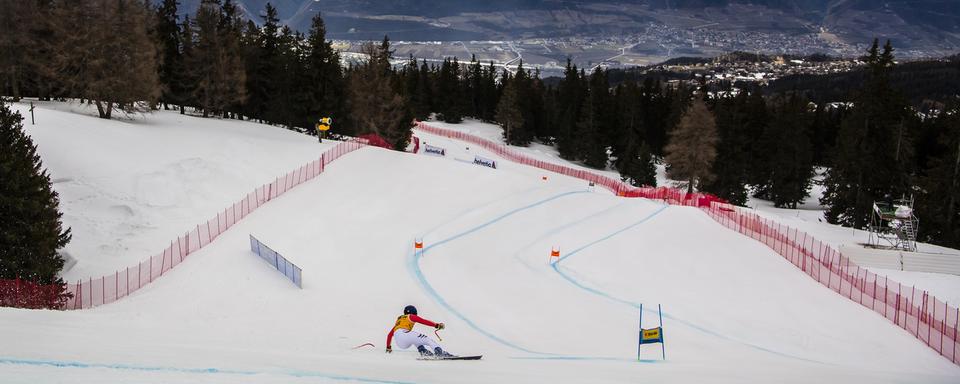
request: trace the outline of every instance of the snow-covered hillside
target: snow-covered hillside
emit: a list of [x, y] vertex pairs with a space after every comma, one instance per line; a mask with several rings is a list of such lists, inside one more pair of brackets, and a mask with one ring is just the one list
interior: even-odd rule
[[[154, 283], [113, 304], [82, 311], [35, 311], [0, 308], [0, 338], [6, 347], [0, 355], [0, 381], [20, 383], [235, 382], [270, 383], [356, 381], [394, 383], [501, 382], [907, 382], [952, 383], [960, 379], [960, 369], [887, 320], [817, 284], [765, 246], [722, 227], [695, 208], [667, 206], [650, 200], [618, 198], [606, 191], [589, 189], [586, 182], [503, 161], [496, 170], [471, 164], [474, 156], [496, 157], [464, 143], [419, 132], [420, 141], [448, 149], [445, 158], [366, 148], [344, 156], [317, 178], [268, 203]], [[326, 147], [308, 137], [257, 124], [190, 117], [164, 111], [127, 121], [103, 121], [61, 103], [40, 106], [37, 126], [28, 126], [54, 179], [65, 180], [55, 184], [76, 237], [70, 250], [79, 261], [71, 274], [111, 272], [157, 251], [170, 239], [265, 182], [316, 157]], [[454, 354], [484, 353], [484, 360], [472, 362], [416, 361], [411, 351], [383, 352], [385, 336], [404, 305], [415, 304], [423, 317], [447, 323], [442, 344]], [[302, 291], [248, 250], [250, 233], [304, 269]], [[660, 346], [644, 346], [644, 361], [636, 362], [638, 309], [642, 302], [646, 328], [656, 325], [656, 304], [663, 304], [667, 361], [659, 361]], [[561, 262], [550, 266], [548, 256], [552, 247], [561, 249]], [[415, 252], [413, 242], [423, 238], [424, 252]], [[548, 148], [533, 148], [548, 157]]]

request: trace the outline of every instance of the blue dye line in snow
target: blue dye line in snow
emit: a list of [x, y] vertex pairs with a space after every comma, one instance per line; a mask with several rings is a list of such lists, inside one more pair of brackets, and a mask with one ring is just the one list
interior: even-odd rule
[[621, 233], [631, 229], [647, 221], [660, 213], [670, 206], [664, 205], [649, 215], [636, 222], [607, 235], [577, 248], [561, 258], [556, 263], [552, 264], [555, 265], [561, 261], [582, 251], [583, 250], [603, 241], [607, 240]]
[[530, 188], [500, 196], [481, 205], [473, 208], [469, 208], [453, 216], [453, 218], [445, 222], [438, 224], [432, 228], [428, 229], [423, 233], [428, 234], [437, 229], [457, 220], [468, 213], [502, 202], [506, 199], [547, 188], [546, 186], [538, 186], [536, 187]]
[[508, 347], [527, 353], [543, 355], [552, 355], [554, 354], [535, 351], [519, 346], [497, 336], [481, 327], [456, 309], [443, 298], [428, 282], [419, 264], [420, 260], [425, 253], [436, 247], [468, 235], [522, 211], [530, 209], [567, 196], [582, 193], [586, 193], [590, 191], [569, 191], [543, 199], [519, 208], [514, 209], [488, 221], [465, 231], [427, 246], [420, 253], [414, 252], [410, 254], [408, 266], [415, 279], [419, 282], [425, 292], [439, 304], [475, 330], [488, 338]]
[[96, 368], [150, 372], [188, 373], [193, 374], [209, 374], [252, 375], [279, 375], [297, 377], [313, 377], [339, 381], [350, 381], [368, 383], [397, 384], [414, 384], [414, 382], [375, 379], [331, 374], [319, 372], [294, 370], [288, 371], [258, 371], [211, 368], [186, 368], [155, 366], [146, 366], [122, 364], [87, 363], [71, 361], [41, 360], [35, 360], [4, 358], [0, 358], [0, 364], [26, 365], [33, 366], [46, 366], [60, 368], [79, 368], [83, 369]]
[[[580, 289], [616, 302], [635, 308], [641, 308], [640, 303], [634, 302], [616, 297], [610, 294], [585, 285], [573, 277], [561, 270], [559, 266], [560, 262], [590, 247], [615, 236], [647, 221], [660, 213], [669, 206], [665, 205], [653, 213], [642, 219], [599, 239], [577, 248], [551, 264], [551, 268], [563, 278]], [[668, 313], [664, 312], [663, 317], [672, 321], [682, 324], [699, 331], [719, 338], [737, 343], [765, 352], [781, 356], [804, 361], [824, 364], [823, 362], [787, 354], [756, 345], [734, 339], [697, 325], [680, 319], [673, 316]], [[653, 314], [658, 313], [648, 305], [647, 311]]]
[[635, 359], [613, 358], [582, 356], [527, 356], [525, 357], [510, 357], [510, 359], [519, 360], [557, 360], [580, 361], [616, 361], [629, 362], [652, 363], [663, 363], [663, 360], [639, 360]]
[[478, 231], [500, 221], [517, 213], [542, 205], [560, 198], [575, 194], [589, 193], [589, 191], [583, 190], [576, 191], [570, 191], [558, 194], [522, 207], [514, 209], [503, 214], [480, 225], [445, 239], [436, 242], [423, 248], [421, 254], [424, 254], [433, 248]]
[[621, 202], [599, 211], [592, 213], [589, 215], [550, 229], [543, 233], [538, 237], [520, 247], [513, 255], [513, 258], [524, 264], [529, 269], [533, 270], [535, 268], [524, 260], [520, 258], [520, 254], [531, 246], [554, 234], [561, 232], [567, 229], [581, 224], [584, 222], [594, 218], [602, 216], [621, 207], [632, 200], [623, 199]]

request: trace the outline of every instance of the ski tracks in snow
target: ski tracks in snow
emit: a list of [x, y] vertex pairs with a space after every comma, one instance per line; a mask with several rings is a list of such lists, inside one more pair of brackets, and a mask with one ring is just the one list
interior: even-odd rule
[[[424, 248], [422, 252], [408, 252], [408, 266], [413, 277], [430, 297], [455, 316], [479, 333], [500, 344], [519, 351], [540, 356], [547, 359], [612, 360], [608, 358], [582, 356], [566, 356], [559, 354], [532, 350], [504, 339], [483, 328], [448, 302], [429, 282], [420, 266], [420, 260], [425, 254], [434, 248], [467, 236], [524, 211], [570, 196], [589, 191], [569, 191], [550, 196], [520, 207], [513, 209], [465, 230], [435, 242]], [[591, 247], [644, 224], [667, 209], [669, 205], [664, 204], [656, 210], [643, 218], [584, 244], [562, 257], [550, 266], [563, 280], [584, 291], [632, 308], [639, 308], [640, 304], [591, 287], [589, 284], [565, 272], [560, 266], [561, 262]], [[746, 346], [753, 349], [792, 359], [823, 364], [823, 362], [787, 354], [744, 341], [735, 339], [692, 322], [678, 318], [668, 313], [663, 313], [666, 319], [685, 326], [707, 335]], [[524, 250], [550, 236], [602, 216], [622, 206], [626, 201], [549, 229], [535, 239], [519, 248], [513, 257], [530, 269], [535, 268], [518, 257]], [[426, 237], [441, 227], [457, 220], [461, 215], [456, 218], [436, 226], [422, 236]], [[491, 202], [478, 207], [467, 210], [464, 214], [487, 208], [496, 202]], [[518, 192], [513, 196], [520, 195], [540, 188]]]

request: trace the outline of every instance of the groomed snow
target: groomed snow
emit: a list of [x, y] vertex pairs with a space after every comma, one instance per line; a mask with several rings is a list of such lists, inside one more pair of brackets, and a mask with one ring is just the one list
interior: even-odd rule
[[[419, 133], [421, 140], [449, 149], [445, 158], [364, 148], [331, 164], [323, 175], [268, 203], [160, 279], [119, 302], [84, 311], [35, 311], [0, 308], [0, 376], [3, 382], [125, 383], [129, 382], [280, 383], [356, 381], [397, 383], [498, 382], [616, 383], [627, 382], [872, 382], [956, 383], [960, 369], [887, 320], [817, 284], [763, 245], [721, 227], [697, 209], [665, 206], [655, 201], [618, 198], [605, 191], [588, 189], [584, 182], [505, 162], [495, 170], [468, 163], [474, 154], [494, 157], [467, 144]], [[167, 182], [228, 179], [236, 183], [200, 200], [171, 200], [170, 207], [136, 203], [158, 232], [179, 233], [195, 224], [189, 210], [215, 212], [273, 176], [314, 158], [323, 148], [310, 139], [262, 125], [157, 113], [128, 122], [107, 122], [72, 112], [53, 112], [43, 106], [38, 117], [62, 115], [60, 125], [88, 126], [86, 135], [70, 136], [51, 125], [44, 136], [31, 129], [52, 174], [84, 175], [91, 168], [135, 163], [141, 150], [125, 150], [153, 134], [156, 142], [174, 142], [190, 128], [208, 141], [169, 158], [199, 157], [202, 163], [237, 165], [213, 167], [204, 178], [189, 172], [168, 176]], [[442, 344], [456, 354], [484, 353], [484, 360], [472, 362], [417, 361], [409, 350], [383, 354], [385, 334], [404, 305], [416, 304], [422, 316], [447, 323]], [[655, 325], [655, 304], [663, 304], [667, 361], [659, 361], [660, 346], [644, 346], [644, 361], [635, 361], [638, 303], [644, 303], [644, 326]], [[251, 233], [304, 269], [302, 291], [248, 250]], [[110, 208], [86, 204], [84, 199], [64, 199], [65, 210], [96, 217]], [[244, 144], [238, 152], [204, 155], [205, 147], [233, 140]], [[99, 236], [90, 243], [118, 235], [117, 225], [76, 231]], [[64, 160], [72, 147], [90, 147], [83, 166]], [[99, 185], [125, 187], [130, 196], [139, 196], [123, 176]], [[251, 148], [273, 149], [257, 161], [289, 164], [252, 164]], [[563, 259], [552, 267], [547, 261], [550, 248], [559, 246]], [[185, 187], [193, 191], [221, 188], [220, 182]], [[143, 175], [117, 166], [109, 175]], [[98, 256], [74, 250], [81, 264]], [[413, 252], [415, 238], [424, 239], [424, 253]], [[118, 127], [139, 127], [138, 134], [124, 135]], [[116, 259], [140, 260], [124, 251]], [[75, 220], [74, 227], [100, 222]], [[377, 346], [350, 349], [367, 341]]]
[[[823, 216], [825, 210], [818, 200], [823, 196], [824, 187], [816, 182], [811, 186], [810, 194], [797, 209], [785, 209], [777, 208], [769, 201], [753, 198], [748, 199], [747, 206], [760, 215], [805, 232], [826, 243], [838, 248], [842, 246], [853, 246], [858, 247], [868, 242], [868, 232], [827, 223]], [[946, 299], [953, 303], [960, 303], [956, 298], [960, 298], [960, 276], [954, 275], [896, 271], [901, 273], [890, 274], [890, 278], [909, 286], [916, 286], [930, 292], [937, 297]], [[430, 125], [464, 132], [495, 141], [503, 141], [503, 131], [499, 126], [484, 123], [471, 119], [467, 119], [461, 124], [449, 124], [431, 120]], [[564, 164], [619, 179], [619, 173], [610, 169], [600, 171], [562, 160], [555, 147], [533, 143], [528, 147], [513, 147], [527, 155], [541, 160]], [[918, 249], [923, 252], [954, 255], [960, 258], [960, 250], [923, 243], [918, 243]], [[662, 164], [657, 164], [657, 180], [659, 186], [673, 186], [678, 184], [666, 177], [665, 168]], [[883, 275], [889, 270], [876, 268], [869, 268], [875, 273]], [[823, 180], [822, 168], [814, 181]]]
[[319, 144], [316, 139], [281, 128], [247, 122], [191, 117], [168, 111], [141, 116], [121, 116], [112, 120], [97, 119], [95, 107], [77, 103], [35, 102], [36, 125], [30, 125], [29, 103], [15, 103], [13, 107], [25, 117], [24, 128], [38, 146], [38, 151], [60, 197], [64, 225], [73, 229], [73, 239], [65, 249], [79, 261], [62, 275], [66, 281], [102, 276], [133, 265], [161, 251], [174, 239], [196, 225], [207, 220], [257, 187], [286, 172], [318, 158], [331, 144]]

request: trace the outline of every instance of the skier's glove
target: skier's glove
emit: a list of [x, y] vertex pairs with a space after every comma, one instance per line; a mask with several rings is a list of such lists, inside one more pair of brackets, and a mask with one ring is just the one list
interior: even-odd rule
[[392, 353], [392, 349], [391, 346], [387, 346], [386, 349], [386, 353]]
[[435, 327], [438, 330], [443, 330], [445, 327], [444, 323], [437, 323]]

